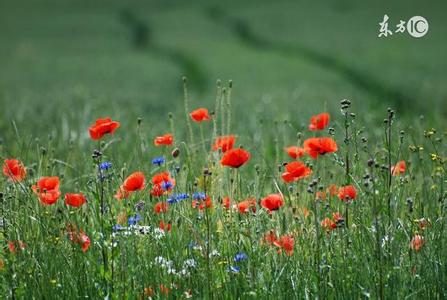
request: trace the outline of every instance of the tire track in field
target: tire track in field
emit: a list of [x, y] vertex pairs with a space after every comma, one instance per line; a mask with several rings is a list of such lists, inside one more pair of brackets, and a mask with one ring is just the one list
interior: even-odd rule
[[273, 52], [295, 58], [304, 59], [316, 65], [332, 71], [341, 76], [357, 87], [364, 90], [371, 95], [381, 100], [385, 100], [390, 101], [403, 112], [417, 109], [420, 111], [426, 111], [426, 108], [419, 102], [408, 94], [385, 84], [375, 77], [367, 73], [351, 67], [348, 63], [344, 62], [329, 54], [321, 53], [303, 45], [290, 45], [273, 41], [258, 34], [252, 29], [247, 21], [227, 14], [224, 10], [219, 7], [210, 7], [204, 11], [207, 16], [215, 22], [226, 26], [244, 43], [248, 46], [255, 48]]
[[178, 66], [182, 70], [183, 75], [187, 76], [189, 82], [201, 93], [205, 91], [208, 84], [208, 80], [204, 69], [196, 59], [178, 49], [167, 47], [156, 43], [153, 38], [153, 29], [149, 24], [138, 18], [136, 14], [129, 10], [125, 9], [121, 11], [120, 18], [122, 24], [126, 26], [129, 31], [131, 43], [135, 50], [142, 51], [148, 51], [164, 59], [168, 59]]

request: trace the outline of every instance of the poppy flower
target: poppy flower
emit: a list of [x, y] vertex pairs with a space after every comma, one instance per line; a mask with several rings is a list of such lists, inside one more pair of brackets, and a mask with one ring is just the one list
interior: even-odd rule
[[61, 194], [59, 190], [59, 183], [60, 185], [59, 179], [56, 175], [52, 177], [42, 177], [37, 183], [37, 185], [32, 185], [32, 189], [35, 194], [37, 194], [42, 204], [47, 205], [55, 204]]
[[191, 203], [193, 208], [198, 208], [200, 210], [204, 210], [206, 208], [211, 208], [212, 206], [212, 201], [210, 197], [208, 195], [205, 200], [193, 200]]
[[410, 248], [415, 251], [417, 252], [421, 249], [425, 242], [424, 237], [420, 235], [416, 235], [411, 239], [410, 244]]
[[172, 226], [171, 223], [164, 223], [162, 219], [159, 224], [159, 228], [164, 231], [168, 231], [167, 232], [171, 231]]
[[330, 116], [328, 113], [320, 113], [322, 114], [315, 115], [311, 117], [310, 121], [309, 130], [312, 131], [322, 130], [329, 124]]
[[112, 121], [111, 118], [106, 118], [102, 119], [97, 119], [94, 125], [92, 125], [89, 129], [90, 136], [92, 140], [97, 140], [101, 139], [104, 135], [109, 133], [113, 134], [116, 129], [120, 127], [120, 123], [116, 121]]
[[269, 212], [277, 210], [282, 206], [284, 205], [284, 201], [282, 195], [280, 194], [271, 194], [262, 199], [261, 202], [261, 206], [267, 209]]
[[285, 150], [292, 159], [296, 159], [302, 157], [305, 153], [305, 152], [304, 148], [296, 146], [292, 146], [285, 148]]
[[331, 219], [327, 217], [321, 221], [321, 224], [322, 228], [328, 231], [332, 230], [337, 228], [337, 224]]
[[85, 252], [89, 249], [91, 242], [88, 236], [82, 231], [80, 231], [79, 236], [79, 240], [78, 242], [81, 246], [82, 251]]
[[318, 137], [314, 138], [310, 138], [304, 141], [303, 145], [306, 152], [314, 159], [316, 159], [319, 155], [323, 155], [327, 153], [332, 153], [337, 151], [338, 147], [336, 143], [332, 138], [328, 137]]
[[307, 166], [303, 163], [298, 161], [294, 161], [294, 162], [289, 163], [285, 166], [286, 172], [282, 173], [282, 179], [287, 183], [293, 182], [305, 177], [309, 176], [312, 172], [310, 168], [306, 167]]
[[161, 201], [157, 203], [156, 203], [154, 207], [154, 211], [156, 214], [165, 213], [168, 211], [168, 203]]
[[338, 189], [337, 185], [333, 184], [330, 184], [328, 187], [329, 195], [332, 196], [336, 196], [338, 193], [339, 187]]
[[131, 192], [144, 189], [145, 185], [145, 177], [143, 173], [141, 172], [134, 172], [126, 178], [123, 184], [123, 189], [128, 192]]
[[325, 201], [326, 199], [326, 192], [322, 191], [317, 191], [315, 195], [316, 197], [315, 196], [316, 200], [318, 200]]
[[86, 201], [86, 200], [85, 196], [81, 193], [75, 194], [71, 193], [67, 193], [66, 195], [65, 193], [65, 204], [71, 206], [75, 207], [79, 207], [83, 205]]
[[115, 195], [114, 194], [114, 198], [118, 200], [122, 200], [129, 197], [130, 193], [130, 192], [125, 190], [123, 186], [120, 186]]
[[231, 201], [229, 197], [225, 197], [222, 199], [222, 203], [225, 209], [229, 210], [231, 207]]
[[293, 255], [294, 249], [294, 239], [292, 236], [288, 235], [282, 235], [276, 243], [276, 245], [283, 249], [286, 254], [286, 255], [290, 256]]
[[190, 115], [191, 119], [196, 122], [208, 121], [212, 119], [211, 118], [209, 114], [208, 109], [204, 108], [200, 108], [191, 112]]
[[11, 179], [11, 180], [16, 181], [22, 181], [26, 176], [26, 170], [23, 164], [20, 160], [14, 159], [6, 159], [4, 160], [3, 169], [3, 174]]
[[237, 206], [238, 209], [241, 214], [243, 214], [247, 213], [251, 210], [254, 214], [256, 211], [256, 199], [252, 198], [249, 198], [245, 200], [238, 203]]
[[239, 148], [235, 149], [233, 149], [226, 151], [221, 160], [221, 164], [224, 166], [232, 167], [233, 168], [238, 168], [240, 167], [247, 162], [250, 158], [250, 153], [243, 149]]
[[357, 195], [357, 192], [354, 186], [352, 185], [347, 185], [349, 186], [340, 187], [338, 194], [339, 199], [343, 201], [355, 200]]
[[20, 250], [24, 250], [26, 248], [26, 244], [20, 240], [16, 240], [18, 241], [8, 241], [8, 248], [11, 253], [15, 254], [16, 252], [16, 245]]
[[338, 212], [335, 212], [332, 214], [332, 218], [335, 223], [337, 226], [338, 227], [342, 226], [343, 224], [344, 226], [344, 221], [345, 221], [343, 216]]
[[404, 161], [399, 161], [396, 165], [391, 167], [391, 171], [393, 176], [398, 176], [404, 174], [406, 170], [406, 162]]
[[236, 139], [234, 135], [226, 135], [228, 136], [223, 136], [217, 137], [213, 146], [212, 149], [214, 151], [221, 150], [223, 154], [224, 153], [233, 148], [235, 142], [235, 138]]
[[162, 136], [159, 136], [154, 139], [154, 145], [157, 146], [165, 145], [168, 146], [172, 145], [174, 140], [173, 139], [173, 135], [170, 133], [168, 133]]
[[152, 179], [153, 186], [151, 190], [151, 195], [155, 197], [158, 197], [171, 191], [174, 187], [176, 182], [175, 179], [171, 178], [169, 172], [162, 172], [154, 175]]
[[168, 295], [170, 293], [170, 289], [164, 285], [162, 284], [160, 284], [160, 292], [165, 295]]
[[272, 245], [278, 241], [275, 232], [272, 230], [266, 234], [265, 235], [261, 241], [261, 244], [263, 244], [265, 243], [269, 245]]

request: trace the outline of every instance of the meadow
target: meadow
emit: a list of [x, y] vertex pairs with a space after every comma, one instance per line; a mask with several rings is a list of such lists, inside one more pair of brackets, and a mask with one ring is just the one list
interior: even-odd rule
[[[444, 3], [436, 0], [430, 6], [414, 1], [370, 4], [347, 1], [313, 3], [281, 1], [277, 3], [249, 1], [210, 2], [109, 1], [106, 5], [98, 1], [3, 1], [0, 5], [0, 105], [1, 216], [0, 296], [7, 299], [64, 298], [145, 299], [149, 298], [278, 299], [288, 298], [349, 299], [443, 299], [447, 297], [446, 208], [446, 121], [445, 52], [447, 48]], [[377, 38], [378, 23], [386, 12], [394, 21], [419, 13], [431, 21], [430, 33], [422, 39], [400, 36], [381, 40]]]

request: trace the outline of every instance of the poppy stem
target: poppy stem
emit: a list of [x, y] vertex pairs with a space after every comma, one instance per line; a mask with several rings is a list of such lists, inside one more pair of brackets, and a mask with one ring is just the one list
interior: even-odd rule
[[189, 114], [189, 103], [188, 96], [187, 83], [187, 79], [185, 75], [183, 78], [183, 86], [184, 100], [184, 104], [186, 119], [187, 124], [190, 137], [191, 146], [194, 142], [194, 138], [193, 131]]

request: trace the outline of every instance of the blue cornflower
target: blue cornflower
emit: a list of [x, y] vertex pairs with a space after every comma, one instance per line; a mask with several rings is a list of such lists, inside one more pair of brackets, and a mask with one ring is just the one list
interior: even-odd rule
[[180, 193], [182, 194], [174, 194], [170, 196], [167, 200], [168, 203], [171, 204], [177, 203], [190, 197], [189, 196], [189, 195], [185, 193]]
[[248, 257], [245, 253], [241, 252], [240, 252], [236, 254], [234, 258], [235, 263], [236, 262], [240, 262], [244, 260], [248, 259]]
[[139, 214], [134, 215], [136, 216], [132, 216], [128, 218], [128, 224], [131, 225], [136, 225], [136, 224], [140, 219], [141, 221], [141, 218]]
[[119, 231], [125, 228], [121, 225], [119, 224], [117, 224], [113, 226], [112, 229], [114, 231]]
[[234, 273], [239, 273], [240, 269], [240, 267], [236, 266], [231, 266], [229, 267], [229, 271], [230, 271]]
[[152, 164], [155, 165], [159, 166], [163, 164], [164, 162], [165, 164], [165, 159], [162, 155], [161, 157], [157, 157], [152, 160]]
[[196, 200], [205, 200], [206, 198], [206, 194], [202, 192], [197, 192], [193, 194], [192, 198]]
[[162, 189], [166, 191], [171, 189], [173, 186], [172, 182], [170, 181], [163, 181], [161, 185]]
[[111, 168], [112, 167], [112, 163], [108, 161], [104, 162], [102, 162], [99, 166], [100, 169], [103, 170], [107, 170]]

